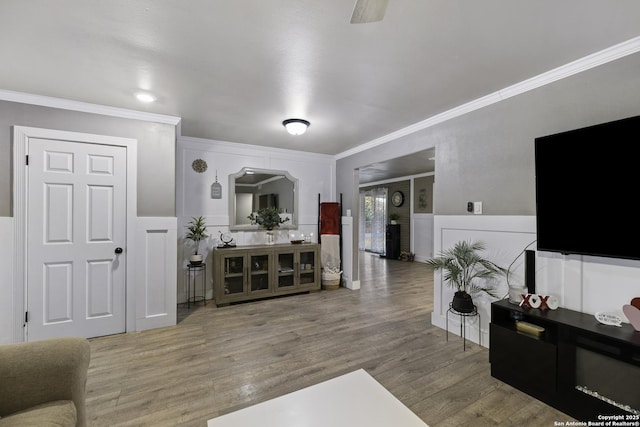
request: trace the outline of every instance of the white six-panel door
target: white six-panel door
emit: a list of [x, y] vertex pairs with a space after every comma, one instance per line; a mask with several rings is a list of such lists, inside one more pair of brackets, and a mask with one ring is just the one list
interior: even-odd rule
[[74, 335], [89, 337], [125, 332], [125, 255], [116, 253], [126, 245], [126, 147], [32, 138], [29, 142], [27, 238], [27, 305], [29, 316], [27, 327], [27, 340]]

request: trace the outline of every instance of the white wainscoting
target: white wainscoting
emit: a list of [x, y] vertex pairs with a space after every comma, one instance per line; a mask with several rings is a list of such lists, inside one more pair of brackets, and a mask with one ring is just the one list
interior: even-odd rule
[[15, 342], [14, 331], [15, 333], [14, 320], [14, 276], [13, 272], [14, 264], [14, 221], [12, 217], [0, 217], [0, 344], [5, 344]]
[[136, 330], [139, 331], [172, 325], [176, 325], [177, 301], [177, 271], [176, 267], [177, 249], [177, 217], [137, 217], [136, 244]]
[[352, 254], [354, 246], [353, 235], [353, 217], [342, 216], [342, 254], [343, 286], [349, 289], [354, 290], [360, 289], [360, 280], [353, 280], [353, 258]]
[[[434, 218], [434, 253], [438, 254], [444, 249], [448, 249], [461, 240], [481, 241], [485, 243], [487, 249], [483, 255], [497, 264], [506, 268], [515, 260], [510, 276], [510, 281], [523, 283], [523, 257], [517, 257], [525, 248], [535, 240], [535, 216], [436, 216]], [[488, 347], [489, 339], [490, 305], [491, 301], [487, 296], [474, 297], [474, 301], [478, 308], [480, 323], [477, 318], [468, 318], [466, 322], [465, 338], [477, 343], [480, 332], [482, 346]], [[449, 286], [443, 283], [441, 272], [436, 272], [434, 276], [434, 309], [432, 315], [432, 324], [441, 328], [445, 329], [447, 311], [454, 292]], [[449, 334], [460, 335], [460, 320], [458, 315], [449, 315]], [[508, 288], [505, 281], [499, 290], [502, 295], [506, 295]]]
[[424, 262], [428, 259], [434, 256], [434, 214], [416, 214], [414, 213], [411, 218], [412, 223], [411, 226], [412, 251], [415, 255], [415, 261]]
[[[127, 332], [138, 331], [176, 324], [176, 300], [177, 276], [176, 272], [177, 246], [177, 218], [173, 217], [161, 218], [141, 217], [136, 219], [135, 247], [126, 249], [135, 251], [134, 264], [134, 283], [127, 283], [133, 290], [127, 304], [136, 304], [126, 313], [134, 313], [135, 322], [127, 322]], [[16, 296], [14, 294], [15, 284], [14, 265], [15, 261], [14, 248], [14, 219], [10, 217], [0, 217], [0, 344], [23, 341], [22, 326], [16, 322], [17, 310], [23, 313], [24, 307], [15, 307]]]
[[[630, 303], [632, 298], [640, 296], [640, 261], [598, 257], [571, 255], [536, 251], [535, 285], [537, 293], [557, 296], [561, 307], [591, 314], [601, 311], [618, 314], [626, 321], [621, 306]], [[496, 216], [471, 215], [467, 216], [434, 216], [434, 250], [437, 255], [441, 250], [452, 247], [458, 240], [480, 240], [486, 243], [486, 256], [501, 266], [510, 268], [509, 280], [511, 284], [524, 284], [524, 249], [536, 249], [535, 216]], [[441, 273], [436, 273], [434, 277], [434, 309], [431, 323], [444, 329], [446, 325], [446, 314], [454, 291], [442, 282]], [[481, 325], [476, 321], [467, 324], [466, 338], [477, 343], [479, 327], [482, 346], [489, 346], [490, 298], [474, 298], [481, 317]], [[450, 315], [449, 320], [449, 332], [457, 335], [461, 332], [458, 316]], [[505, 296], [508, 288], [505, 281], [501, 290]]]

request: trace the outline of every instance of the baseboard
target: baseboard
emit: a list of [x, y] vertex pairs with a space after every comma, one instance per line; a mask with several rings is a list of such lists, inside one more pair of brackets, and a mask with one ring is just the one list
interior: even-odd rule
[[353, 281], [347, 278], [343, 278], [343, 285], [347, 288], [353, 290], [359, 290], [360, 288], [360, 282], [359, 280]]

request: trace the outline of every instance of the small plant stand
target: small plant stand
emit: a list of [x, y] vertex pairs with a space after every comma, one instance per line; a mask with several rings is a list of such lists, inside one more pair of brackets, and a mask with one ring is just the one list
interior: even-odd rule
[[[192, 264], [190, 262], [187, 266], [187, 308], [189, 308], [192, 303], [194, 304], [201, 301], [206, 305], [206, 265], [204, 262], [199, 264]], [[202, 287], [202, 295], [196, 295], [196, 279], [199, 273], [201, 273]], [[191, 296], [191, 288], [193, 285], [193, 296]]]
[[478, 344], [481, 345], [481, 333], [480, 326], [481, 320], [480, 315], [475, 304], [472, 312], [466, 313], [459, 312], [452, 308], [452, 303], [449, 303], [449, 308], [446, 314], [446, 340], [448, 343], [449, 330], [448, 326], [449, 322], [449, 313], [460, 316], [460, 335], [463, 340], [463, 351], [466, 351], [466, 318], [471, 317], [478, 317]]

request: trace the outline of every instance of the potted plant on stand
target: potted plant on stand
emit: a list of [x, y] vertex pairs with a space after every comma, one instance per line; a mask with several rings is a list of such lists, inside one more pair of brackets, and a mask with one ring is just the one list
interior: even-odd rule
[[261, 227], [267, 230], [266, 235], [266, 244], [270, 245], [275, 243], [273, 230], [280, 227], [281, 224], [287, 222], [290, 218], [282, 218], [278, 209], [274, 207], [269, 207], [258, 210], [258, 212], [252, 213], [247, 218]]
[[206, 233], [206, 226], [204, 217], [201, 216], [197, 217], [193, 217], [191, 221], [187, 225], [188, 232], [185, 237], [195, 243], [195, 253], [190, 256], [189, 260], [192, 265], [196, 265], [202, 263], [203, 259], [202, 254], [198, 254], [199, 246], [200, 241], [208, 237]]
[[476, 242], [460, 241], [451, 248], [441, 252], [439, 256], [426, 261], [435, 271], [442, 269], [444, 282], [456, 290], [453, 299], [451, 308], [460, 313], [471, 313], [475, 308], [472, 295], [484, 292], [494, 297], [498, 298], [491, 281], [506, 272], [505, 269], [482, 257], [479, 253], [485, 249], [484, 243]]
[[397, 213], [391, 213], [388, 215], [389, 221], [390, 219], [390, 224], [397, 224], [398, 219], [399, 221], [400, 215]]

